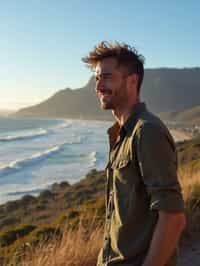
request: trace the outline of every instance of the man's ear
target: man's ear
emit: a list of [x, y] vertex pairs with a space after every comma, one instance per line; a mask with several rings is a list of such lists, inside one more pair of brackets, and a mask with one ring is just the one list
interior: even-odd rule
[[132, 74], [130, 74], [127, 78], [127, 84], [128, 88], [133, 89], [131, 90], [136, 89], [137, 89], [138, 83], [138, 75], [134, 73]]

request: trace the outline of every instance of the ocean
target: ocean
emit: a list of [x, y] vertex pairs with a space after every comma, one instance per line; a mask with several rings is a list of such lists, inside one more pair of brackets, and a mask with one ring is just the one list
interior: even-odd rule
[[74, 120], [56, 119], [10, 118], [0, 118], [0, 204], [4, 203], [8, 201], [18, 199], [27, 194], [38, 195], [42, 190], [50, 188], [52, 184], [56, 182], [67, 181], [72, 184], [83, 178], [90, 170], [95, 168], [99, 170], [104, 168], [107, 160], [108, 148], [108, 143], [106, 131], [112, 122]]

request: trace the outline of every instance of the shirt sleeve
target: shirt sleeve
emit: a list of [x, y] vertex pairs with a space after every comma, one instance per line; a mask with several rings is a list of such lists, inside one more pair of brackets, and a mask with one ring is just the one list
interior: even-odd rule
[[146, 124], [141, 128], [138, 140], [137, 150], [137, 154], [139, 159], [139, 164], [143, 180], [145, 186], [150, 199], [150, 208], [153, 210], [178, 211], [184, 211], [184, 204], [181, 192], [180, 183], [179, 185], [177, 174], [177, 158], [176, 149], [173, 140], [169, 134], [167, 130], [163, 129], [156, 125], [150, 124]]

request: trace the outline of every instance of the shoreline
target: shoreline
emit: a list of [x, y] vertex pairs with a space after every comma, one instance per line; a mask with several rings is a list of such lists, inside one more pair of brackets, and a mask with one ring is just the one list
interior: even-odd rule
[[191, 133], [185, 132], [184, 130], [178, 129], [169, 129], [169, 130], [173, 137], [175, 141], [176, 142], [180, 142], [190, 140], [195, 136]]

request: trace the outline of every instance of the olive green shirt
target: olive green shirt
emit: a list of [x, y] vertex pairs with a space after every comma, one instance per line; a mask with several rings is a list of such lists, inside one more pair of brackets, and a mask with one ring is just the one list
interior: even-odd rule
[[[97, 266], [141, 266], [148, 251], [158, 217], [158, 210], [171, 211], [184, 211], [184, 206], [180, 187], [177, 176], [177, 156], [174, 142], [168, 130], [161, 120], [148, 111], [144, 103], [140, 103], [134, 107], [132, 113], [121, 129], [116, 122], [108, 131], [110, 144], [109, 161], [106, 170], [107, 174], [106, 195], [106, 212], [104, 236], [103, 246], [99, 254]], [[176, 250], [168, 261], [167, 266], [176, 266]]]

